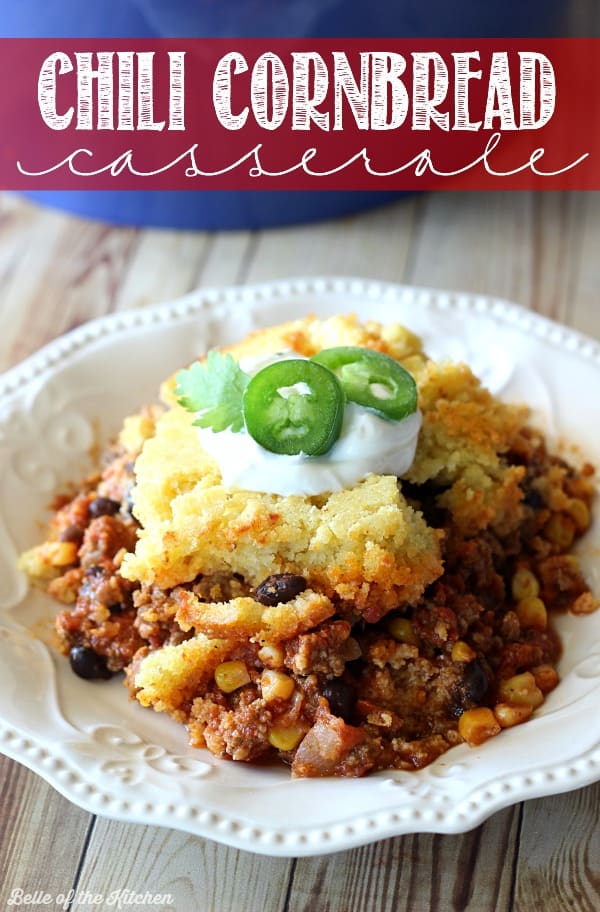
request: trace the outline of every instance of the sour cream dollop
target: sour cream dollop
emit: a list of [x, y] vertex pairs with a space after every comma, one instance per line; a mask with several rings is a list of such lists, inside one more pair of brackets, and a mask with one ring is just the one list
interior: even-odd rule
[[[270, 452], [259, 445], [248, 433], [226, 430], [216, 433], [209, 429], [198, 428], [202, 446], [218, 464], [225, 486], [266, 493], [285, 495], [311, 496], [350, 487], [371, 474], [402, 476], [410, 467], [414, 459], [422, 417], [419, 410], [401, 421], [385, 420], [370, 410], [349, 401], [346, 405], [340, 437], [326, 454], [316, 457], [280, 455]], [[275, 361], [302, 357], [294, 352], [282, 352], [263, 357], [241, 359], [240, 365], [248, 374], [252, 375]]]

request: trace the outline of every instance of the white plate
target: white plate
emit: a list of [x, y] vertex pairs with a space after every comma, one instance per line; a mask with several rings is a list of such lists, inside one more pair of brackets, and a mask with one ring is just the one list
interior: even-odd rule
[[[17, 553], [40, 539], [44, 507], [58, 487], [88, 469], [91, 445], [117, 431], [124, 415], [155, 399], [158, 384], [166, 375], [210, 346], [238, 339], [251, 329], [310, 312], [321, 315], [355, 312], [362, 317], [401, 321], [422, 334], [432, 355], [464, 358], [502, 396], [530, 402], [550, 436], [578, 443], [589, 458], [600, 464], [597, 429], [600, 345], [521, 308], [495, 299], [346, 279], [318, 279], [198, 292], [174, 304], [102, 318], [59, 339], [0, 379], [0, 695], [0, 750], [36, 771], [68, 798], [88, 811], [120, 819], [173, 827], [258, 853], [286, 856], [324, 854], [410, 831], [456, 833], [471, 829], [495, 811], [520, 800], [569, 790], [600, 779], [600, 614], [559, 619], [564, 645], [560, 684], [531, 722], [503, 733], [477, 749], [456, 747], [420, 773], [386, 772], [359, 780], [291, 780], [287, 768], [226, 763], [187, 746], [183, 727], [128, 700], [119, 680], [88, 683], [73, 676], [66, 661], [46, 646], [56, 606], [46, 595], [28, 590], [25, 578], [14, 569]], [[596, 592], [600, 591], [597, 562], [600, 534], [597, 522], [580, 547], [582, 562]]]

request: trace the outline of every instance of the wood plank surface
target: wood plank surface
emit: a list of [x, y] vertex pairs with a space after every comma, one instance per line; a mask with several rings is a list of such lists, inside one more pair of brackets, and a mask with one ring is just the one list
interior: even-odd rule
[[[100, 314], [127, 307], [142, 307], [184, 294], [192, 288], [322, 274], [359, 275], [432, 286], [471, 290], [508, 297], [600, 338], [597, 290], [600, 286], [600, 199], [597, 195], [441, 194], [409, 197], [367, 213], [323, 224], [256, 233], [151, 232], [103, 226], [40, 209], [12, 197], [0, 197], [0, 365], [6, 368], [70, 327]], [[501, 812], [472, 832], [459, 836], [422, 835], [401, 837], [319, 859], [271, 859], [231, 849], [173, 831], [94, 818], [69, 803], [35, 776], [7, 759], [1, 759], [0, 906], [3, 910], [13, 888], [42, 889], [55, 894], [74, 888], [107, 896], [114, 890], [171, 893], [169, 909], [223, 912], [360, 912], [472, 910], [476, 912], [592, 910], [598, 907], [600, 888], [598, 819], [600, 786], [536, 801]]]
[[547, 800], [530, 801], [524, 804], [518, 856], [515, 872], [515, 912], [528, 912], [539, 909], [554, 912], [596, 912], [600, 906], [600, 784]]
[[[168, 829], [126, 825], [98, 818], [79, 877], [77, 892], [108, 895], [121, 890], [155, 894], [169, 894], [173, 899], [165, 906], [171, 912], [185, 912], [196, 909], [206, 912], [223, 912], [227, 910], [279, 910], [284, 908], [292, 860], [260, 858]], [[73, 910], [86, 909], [85, 902], [75, 902]]]
[[399, 281], [405, 276], [407, 262], [413, 242], [415, 212], [419, 204], [416, 197], [409, 197], [401, 202], [382, 206], [366, 213], [336, 221], [259, 233], [251, 265], [245, 278], [248, 283], [298, 276], [333, 275], [355, 275], [363, 277]]
[[24, 767], [0, 755], [0, 909], [6, 910], [14, 889], [32, 893], [37, 890], [55, 895], [68, 892], [75, 878], [93, 820], [92, 816], [59, 796], [57, 792]]
[[503, 912], [511, 908], [512, 875], [510, 846], [514, 844], [519, 815], [518, 809], [510, 809], [497, 814], [483, 825], [463, 836], [455, 837], [421, 834], [390, 839], [356, 850], [320, 859], [299, 859], [295, 869], [288, 912], [311, 912], [316, 909], [331, 910], [369, 910], [373, 912], [449, 912], [453, 910], [497, 910]]

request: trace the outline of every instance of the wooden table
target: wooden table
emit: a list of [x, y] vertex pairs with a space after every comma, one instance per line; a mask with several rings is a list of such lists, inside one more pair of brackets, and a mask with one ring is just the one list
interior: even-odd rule
[[[510, 299], [600, 338], [600, 196], [596, 194], [446, 194], [411, 197], [386, 207], [337, 222], [257, 233], [184, 233], [112, 228], [45, 210], [7, 196], [0, 199], [0, 368], [8, 368], [49, 340], [91, 318], [119, 309], [144, 307], [199, 287], [322, 274], [356, 275], [415, 284], [483, 292]], [[174, 831], [106, 820], [81, 811], [19, 764], [0, 757], [0, 910], [19, 907], [6, 905], [14, 888], [57, 895], [74, 888], [108, 896], [115, 890], [172, 894], [173, 902], [159, 909], [210, 912], [360, 912], [364, 910], [422, 912], [441, 910], [581, 912], [600, 908], [600, 785], [506, 809], [463, 836], [410, 835], [322, 858], [291, 860], [255, 856]], [[58, 908], [38, 904], [26, 908]]]

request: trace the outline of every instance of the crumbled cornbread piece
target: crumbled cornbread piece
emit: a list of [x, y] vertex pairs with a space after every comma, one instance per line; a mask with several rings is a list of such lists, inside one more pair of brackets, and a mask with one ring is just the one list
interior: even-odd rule
[[217, 666], [231, 653], [232, 645], [227, 639], [210, 638], [202, 633], [193, 638], [176, 645], [167, 645], [135, 660], [129, 671], [129, 679], [138, 702], [144, 706], [151, 706], [157, 711], [164, 711], [176, 716], [178, 711], [209, 683]]
[[232, 599], [229, 603], [204, 603], [187, 590], [175, 590], [174, 597], [179, 606], [176, 615], [177, 622], [184, 631], [196, 628], [211, 636], [225, 636], [232, 639], [255, 639], [261, 642], [276, 643], [290, 638], [308, 630], [335, 614], [335, 607], [326, 596], [307, 590], [288, 602], [272, 606], [264, 606], [249, 597]]

